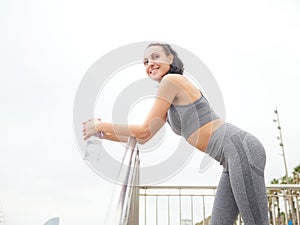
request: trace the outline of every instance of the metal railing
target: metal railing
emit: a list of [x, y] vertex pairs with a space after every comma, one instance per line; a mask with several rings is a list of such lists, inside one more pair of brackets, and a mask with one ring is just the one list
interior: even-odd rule
[[287, 224], [300, 225], [299, 212], [300, 208], [299, 207], [300, 185], [271, 185], [267, 187], [268, 193], [269, 213], [270, 223], [273, 225]]
[[[205, 225], [209, 225], [211, 212], [217, 188], [216, 186], [139, 186], [139, 153], [135, 138], [129, 138], [127, 143], [125, 152], [119, 172], [119, 180], [122, 185], [116, 185], [113, 196], [112, 204], [113, 210], [109, 211], [105, 224], [112, 225]], [[267, 187], [270, 224], [275, 225], [289, 224], [300, 225], [299, 212], [299, 207], [300, 185], [269, 185]], [[240, 214], [235, 223], [237, 225], [243, 224]]]
[[[156, 225], [160, 224], [165, 225], [208, 225], [210, 220], [210, 216], [213, 202], [217, 186], [202, 186], [198, 187], [194, 186], [140, 186], [140, 225]], [[275, 225], [288, 224], [291, 220], [293, 225], [300, 225], [299, 214], [299, 203], [300, 185], [267, 185], [270, 224]], [[243, 224], [240, 214], [235, 224]]]
[[139, 199], [138, 195], [139, 191], [139, 153], [138, 149], [136, 145], [136, 139], [130, 137], [127, 142], [125, 152], [119, 172], [118, 179], [121, 184], [117, 184], [114, 191], [113, 195], [113, 199], [111, 204], [114, 210], [108, 212], [107, 218], [105, 224], [112, 225], [139, 225]]
[[140, 215], [141, 217], [140, 224], [147, 225], [159, 225], [157, 224], [172, 225], [195, 224], [196, 222], [200, 222], [203, 218], [207, 218], [210, 213], [209, 208], [212, 208], [211, 202], [212, 204], [216, 190], [216, 186], [202, 186], [200, 187], [192, 186], [140, 186]]

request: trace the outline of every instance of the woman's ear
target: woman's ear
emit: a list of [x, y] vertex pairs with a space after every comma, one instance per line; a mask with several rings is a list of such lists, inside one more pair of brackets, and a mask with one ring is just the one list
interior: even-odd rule
[[169, 54], [168, 59], [169, 57], [170, 63], [168, 64], [172, 64], [173, 63], [174, 55], [173, 54]]

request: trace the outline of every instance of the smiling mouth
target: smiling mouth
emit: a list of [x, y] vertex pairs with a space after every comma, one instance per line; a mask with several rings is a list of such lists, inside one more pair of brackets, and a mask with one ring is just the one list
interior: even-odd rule
[[156, 69], [152, 69], [150, 72], [151, 76], [152, 75], [160, 68], [154, 68]]

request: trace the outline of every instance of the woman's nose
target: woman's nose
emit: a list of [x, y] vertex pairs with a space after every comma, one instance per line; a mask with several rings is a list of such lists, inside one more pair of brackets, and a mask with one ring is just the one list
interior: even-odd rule
[[149, 60], [148, 64], [149, 66], [154, 65], [154, 61], [153, 60]]

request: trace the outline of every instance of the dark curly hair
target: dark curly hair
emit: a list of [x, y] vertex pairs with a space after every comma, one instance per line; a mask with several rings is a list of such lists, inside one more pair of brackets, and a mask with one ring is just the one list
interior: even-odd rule
[[184, 70], [184, 66], [182, 61], [178, 56], [177, 52], [168, 44], [156, 43], [151, 43], [153, 44], [149, 44], [147, 48], [151, 47], [152, 46], [159, 46], [163, 48], [166, 54], [167, 55], [172, 54], [174, 56], [172, 64], [170, 66], [170, 71], [169, 69], [168, 73], [173, 74], [179, 74], [183, 75]]

